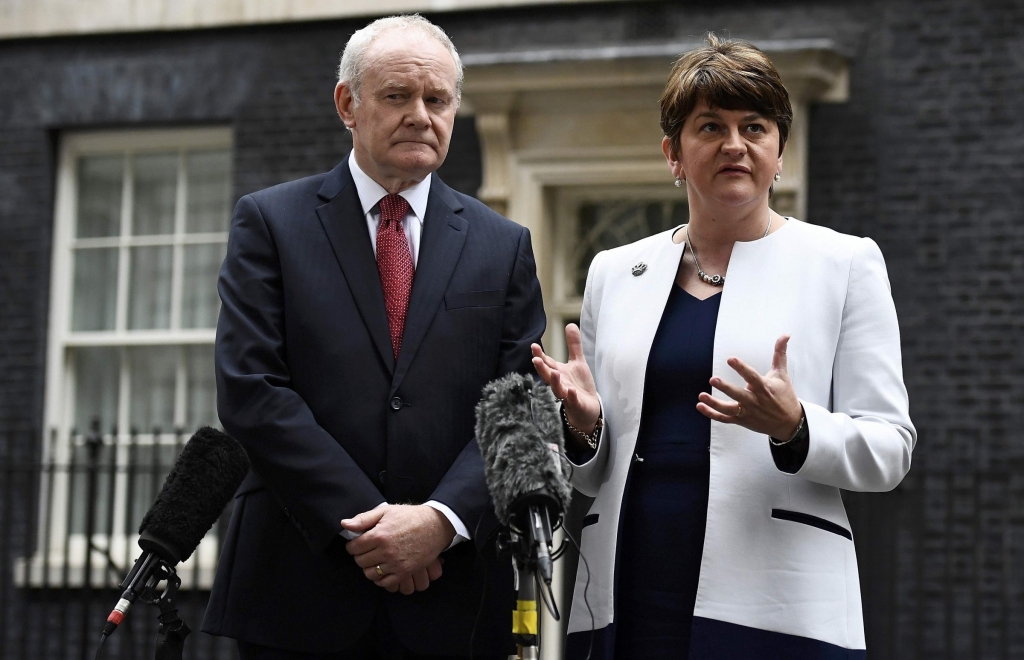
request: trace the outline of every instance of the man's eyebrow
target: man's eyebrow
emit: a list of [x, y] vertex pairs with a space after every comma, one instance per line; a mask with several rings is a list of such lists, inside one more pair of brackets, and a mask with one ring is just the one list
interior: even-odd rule
[[385, 80], [380, 87], [381, 90], [396, 91], [405, 91], [411, 88], [408, 84], [402, 82], [390, 80]]
[[720, 119], [721, 117], [717, 112], [711, 111], [706, 111], [697, 115], [696, 118], [700, 118], [704, 117], [716, 119]]
[[[396, 80], [385, 80], [380, 85], [378, 89], [378, 93], [388, 94], [398, 92], [408, 92], [416, 88], [415, 86]], [[432, 95], [437, 95], [454, 96], [453, 88], [443, 85], [432, 86], [426, 88], [426, 92]]]
[[452, 96], [453, 94], [452, 88], [442, 85], [432, 86], [428, 88], [428, 92], [435, 95], [440, 94], [445, 95]]

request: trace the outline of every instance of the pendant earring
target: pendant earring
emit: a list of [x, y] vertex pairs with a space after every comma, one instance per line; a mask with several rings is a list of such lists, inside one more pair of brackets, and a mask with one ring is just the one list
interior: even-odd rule
[[781, 173], [777, 171], [774, 177], [774, 181], [779, 182], [781, 179]]
[[674, 181], [674, 185], [678, 188], [682, 186], [682, 180], [681, 178], [677, 176]]

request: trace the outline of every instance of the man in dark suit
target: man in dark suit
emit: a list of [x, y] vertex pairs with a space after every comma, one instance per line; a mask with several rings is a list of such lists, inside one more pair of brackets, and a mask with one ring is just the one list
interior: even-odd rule
[[245, 446], [254, 468], [238, 492], [204, 626], [207, 632], [237, 638], [242, 659], [468, 657], [492, 658], [511, 653], [510, 613], [514, 606], [510, 562], [484, 546], [496, 524], [474, 435], [474, 409], [485, 383], [508, 372], [532, 370], [530, 348], [543, 334], [545, 319], [529, 233], [472, 198], [451, 190], [433, 173], [444, 161], [460, 98], [462, 66], [448, 36], [424, 19], [417, 16], [381, 19], [353, 35], [343, 54], [335, 96], [338, 113], [353, 135], [353, 154], [330, 172], [246, 195], [237, 204], [219, 286], [222, 303], [216, 347], [219, 416], [225, 428]]

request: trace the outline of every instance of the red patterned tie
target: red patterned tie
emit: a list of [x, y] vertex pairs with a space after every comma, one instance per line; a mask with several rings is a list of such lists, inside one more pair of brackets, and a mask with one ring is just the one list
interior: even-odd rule
[[410, 208], [408, 201], [399, 195], [390, 194], [379, 201], [380, 217], [376, 241], [376, 257], [383, 290], [393, 349], [396, 362], [401, 346], [405, 321], [414, 275], [414, 269], [409, 246], [405, 234], [402, 222]]

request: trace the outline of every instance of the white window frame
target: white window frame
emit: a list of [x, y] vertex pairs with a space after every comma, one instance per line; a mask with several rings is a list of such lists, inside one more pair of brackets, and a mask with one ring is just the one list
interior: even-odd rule
[[[115, 331], [72, 331], [71, 326], [74, 280], [72, 252], [75, 246], [122, 247], [149, 245], [182, 245], [198, 242], [227, 242], [227, 232], [184, 235], [186, 201], [183, 185], [185, 151], [234, 148], [230, 127], [79, 132], [62, 135], [57, 169], [55, 218], [51, 273], [42, 464], [57, 466], [57, 471], [40, 479], [38, 539], [47, 538], [48, 558], [40, 546], [32, 557], [20, 558], [15, 567], [15, 582], [20, 586], [54, 585], [80, 587], [86, 582], [86, 535], [68, 533], [68, 499], [71, 483], [66, 469], [72, 459], [71, 430], [74, 423], [75, 399], [72, 348], [104, 346], [120, 347], [214, 345], [216, 331], [212, 328], [180, 329], [183, 258], [184, 249], [174, 249], [170, 330], [126, 330], [129, 249], [119, 250], [117, 316]], [[172, 151], [180, 153], [174, 234], [133, 238], [124, 228], [131, 219], [132, 187], [128, 157], [122, 195], [121, 232], [117, 238], [76, 238], [74, 234], [78, 208], [78, 158], [88, 155], [126, 155]], [[139, 553], [136, 530], [124, 529], [129, 508], [126, 471], [118, 468], [115, 479], [113, 534], [94, 533], [93, 544], [109, 550], [110, 558], [122, 569], [128, 569]], [[217, 535], [210, 533], [189, 560], [178, 566], [183, 578], [182, 588], [210, 589], [219, 552]], [[122, 358], [116, 439], [105, 429], [105, 441], [116, 446], [118, 467], [125, 465], [132, 437], [128, 416], [130, 391], [126, 381], [127, 361]], [[105, 553], [93, 552], [89, 582], [93, 587], [115, 587], [121, 578], [111, 575]], [[185, 425], [184, 358], [179, 355], [174, 426], [181, 428]], [[175, 443], [175, 428], [157, 436], [151, 432], [133, 435], [138, 446]], [[80, 436], [89, 429], [76, 429]]]
[[[575, 185], [555, 187], [554, 192], [550, 300], [546, 305], [550, 327], [563, 329], [565, 324], [580, 317], [584, 297], [575, 291], [575, 261], [573, 257], [577, 248], [579, 215], [580, 208], [583, 204], [618, 201], [645, 203], [652, 202], [671, 203], [676, 202], [687, 203], [686, 189], [660, 183], [621, 185]], [[559, 360], [567, 358], [563, 332], [554, 333], [550, 347], [553, 356]], [[785, 199], [790, 207], [794, 204], [795, 192], [791, 190], [780, 190], [772, 204]]]
[[[624, 186], [610, 185], [588, 186], [569, 186], [557, 188], [555, 192], [555, 214], [553, 244], [552, 279], [552, 299], [548, 306], [549, 323], [558, 328], [564, 328], [566, 323], [580, 316], [584, 296], [575, 292], [575, 265], [573, 257], [577, 244], [580, 207], [585, 204], [613, 201], [658, 202], [686, 202], [686, 190], [660, 184], [639, 184]], [[564, 352], [564, 334], [557, 350]], [[564, 359], [564, 354], [557, 359]]]

